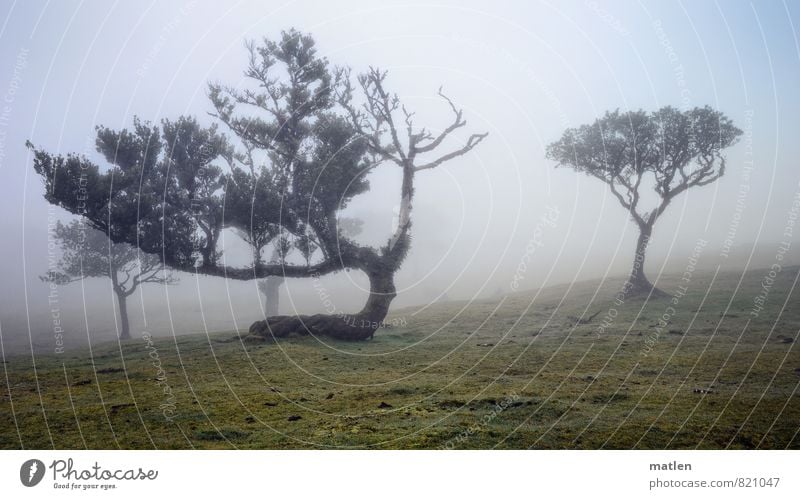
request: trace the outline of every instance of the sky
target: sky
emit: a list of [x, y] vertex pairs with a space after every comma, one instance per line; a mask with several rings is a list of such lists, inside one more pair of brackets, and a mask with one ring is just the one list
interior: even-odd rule
[[[786, 2], [504, 1], [485, 2], [365, 1], [321, 2], [302, 1], [162, 2], [4, 0], [0, 5], [0, 229], [0, 328], [5, 336], [41, 329], [49, 314], [48, 287], [36, 278], [47, 270], [47, 221], [70, 219], [64, 211], [47, 207], [25, 140], [56, 153], [79, 152], [101, 162], [93, 147], [95, 125], [124, 128], [137, 116], [153, 122], [189, 113], [210, 124], [207, 82], [240, 84], [246, 57], [243, 44], [246, 39], [273, 38], [291, 26], [314, 35], [319, 52], [333, 64], [350, 66], [356, 74], [376, 65], [390, 72], [386, 83], [416, 115], [419, 124], [435, 130], [448, 125], [449, 109], [436, 95], [440, 86], [465, 113], [468, 125], [451, 144], [454, 148], [472, 132], [489, 132], [489, 137], [469, 154], [417, 177], [412, 250], [398, 277], [397, 307], [451, 299], [485, 298], [512, 291], [512, 281], [523, 289], [625, 274], [633, 258], [637, 229], [603, 183], [545, 160], [545, 147], [567, 128], [591, 122], [608, 110], [653, 110], [669, 105], [684, 109], [708, 104], [726, 114], [745, 132], [739, 144], [727, 150], [727, 175], [712, 185], [688, 191], [675, 200], [655, 228], [646, 266], [649, 277], [682, 268], [699, 239], [709, 241], [699, 264], [707, 268], [721, 265], [739, 270], [769, 266], [784, 233], [793, 199], [800, 190], [800, 91], [800, 48], [798, 41], [800, 7]], [[144, 290], [138, 297], [134, 321], [147, 328], [148, 313], [161, 332], [184, 332], [172, 315], [188, 309], [195, 329], [246, 327], [259, 312], [260, 299], [255, 283], [234, 283], [186, 275], [177, 286]], [[388, 238], [399, 203], [399, 171], [386, 164], [372, 173], [372, 191], [354, 200], [345, 213], [365, 220], [361, 242], [378, 244]], [[63, 308], [78, 312], [84, 329], [112, 327], [114, 310], [108, 281], [93, 280], [60, 289]], [[321, 280], [344, 311], [358, 310], [364, 298], [364, 276], [344, 273]], [[283, 290], [282, 312], [315, 312], [321, 307], [317, 291], [308, 281], [294, 281]], [[232, 262], [243, 253], [233, 233], [225, 233], [225, 248]], [[732, 241], [730, 253], [723, 251], [726, 238]]]

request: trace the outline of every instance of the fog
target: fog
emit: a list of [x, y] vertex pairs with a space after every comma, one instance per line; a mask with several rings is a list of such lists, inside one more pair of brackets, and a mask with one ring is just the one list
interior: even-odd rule
[[[38, 278], [48, 266], [48, 223], [72, 217], [46, 203], [25, 140], [56, 153], [80, 152], [103, 164], [94, 147], [94, 126], [129, 127], [135, 115], [153, 122], [189, 113], [210, 124], [207, 81], [239, 84], [246, 61], [244, 39], [276, 36], [290, 26], [314, 34], [319, 52], [336, 65], [348, 65], [357, 73], [373, 65], [390, 71], [387, 84], [416, 115], [417, 123], [435, 131], [449, 124], [449, 107], [436, 94], [440, 86], [465, 113], [468, 124], [456, 138], [465, 141], [469, 133], [489, 131], [489, 137], [469, 154], [417, 176], [412, 229], [413, 247], [397, 278], [399, 293], [392, 310], [440, 301], [486, 299], [514, 291], [625, 274], [632, 261], [638, 228], [603, 183], [545, 160], [545, 145], [559, 138], [565, 128], [591, 122], [607, 110], [654, 110], [669, 104], [682, 109], [707, 104], [727, 114], [745, 135], [727, 152], [727, 174], [712, 185], [692, 189], [675, 199], [655, 228], [646, 263], [649, 277], [682, 269], [698, 239], [709, 241], [699, 266], [740, 270], [769, 266], [775, 256], [799, 182], [800, 49], [794, 27], [800, 25], [797, 6], [780, 3], [718, 2], [437, 2], [239, 2], [221, 7], [215, 2], [98, 2], [7, 2], [0, 6], [0, 235], [0, 330], [4, 352], [31, 348], [53, 348], [53, 309], [58, 309], [69, 344], [115, 337], [115, 308], [109, 280], [91, 279], [52, 289]], [[246, 328], [263, 314], [263, 300], [254, 282], [236, 282], [181, 273], [178, 285], [143, 285], [129, 304], [134, 338], [143, 331], [165, 335]], [[342, 272], [319, 280], [288, 280], [281, 292], [281, 313], [359, 310], [366, 296], [366, 279], [357, 272]], [[399, 205], [400, 170], [387, 163], [371, 174], [371, 191], [354, 199], [341, 215], [362, 219], [365, 228], [356, 240], [378, 246], [390, 236]], [[224, 232], [225, 261], [244, 264], [247, 252], [233, 231]], [[795, 247], [787, 262], [800, 263]]]

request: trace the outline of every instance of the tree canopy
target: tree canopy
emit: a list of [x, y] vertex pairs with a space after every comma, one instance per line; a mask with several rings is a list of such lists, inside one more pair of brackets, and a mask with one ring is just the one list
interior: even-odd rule
[[[411, 209], [415, 174], [469, 153], [487, 134], [471, 134], [461, 145], [441, 154], [440, 150], [466, 122], [462, 111], [439, 89], [439, 95], [453, 114], [453, 122], [438, 134], [414, 125], [414, 115], [385, 86], [387, 73], [375, 68], [353, 79], [349, 69], [334, 67], [317, 53], [313, 37], [295, 30], [284, 31], [278, 40], [246, 43], [249, 57], [244, 82], [236, 87], [213, 82], [208, 91], [215, 117], [231, 134], [221, 134], [216, 125], [204, 126], [191, 116], [162, 121], [159, 126], [135, 119], [132, 130], [115, 131], [99, 126], [96, 146], [110, 165], [103, 169], [81, 155], [54, 155], [34, 146], [34, 169], [45, 180], [46, 200], [84, 218], [116, 243], [128, 243], [157, 256], [164, 264], [179, 270], [236, 279], [256, 279], [270, 276], [313, 277], [349, 268], [363, 270], [370, 279], [370, 300], [358, 316], [372, 325], [382, 320], [395, 293], [393, 278], [410, 246]], [[400, 223], [386, 244], [377, 249], [352, 241], [352, 227], [339, 226], [339, 213], [353, 198], [369, 190], [368, 174], [382, 163], [401, 167], [403, 174], [400, 196]], [[251, 265], [236, 267], [220, 262], [219, 235], [226, 228], [233, 228], [253, 248]], [[277, 251], [278, 260], [264, 263], [263, 252], [270, 242]], [[374, 330], [342, 333], [343, 337], [363, 338]], [[288, 263], [288, 252], [297, 250], [302, 263]], [[298, 326], [293, 322], [283, 330], [295, 330]]]
[[[559, 140], [549, 145], [546, 153], [548, 158], [558, 162], [559, 166], [572, 168], [604, 181], [623, 207], [627, 209], [638, 224], [653, 223], [663, 212], [673, 198], [689, 188], [712, 183], [724, 174], [726, 165], [722, 151], [735, 143], [742, 132], [722, 113], [707, 106], [683, 111], [668, 106], [650, 113], [642, 110], [622, 113], [618, 110], [606, 113], [592, 124], [567, 129]], [[655, 208], [648, 210], [640, 206], [641, 188], [648, 175], [653, 179], [652, 187], [661, 200]]]

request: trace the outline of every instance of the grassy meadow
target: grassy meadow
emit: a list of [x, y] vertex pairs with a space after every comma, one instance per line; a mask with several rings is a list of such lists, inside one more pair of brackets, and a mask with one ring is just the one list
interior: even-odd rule
[[0, 387], [0, 448], [116, 449], [183, 448], [392, 448], [523, 449], [800, 448], [800, 355], [797, 344], [800, 321], [800, 297], [794, 289], [799, 268], [783, 268], [769, 289], [757, 318], [751, 314], [768, 270], [733, 273], [697, 272], [686, 286], [680, 275], [663, 275], [658, 287], [672, 294], [684, 284], [687, 291], [674, 303], [668, 298], [613, 301], [623, 279], [578, 283], [507, 295], [491, 301], [450, 302], [393, 311], [394, 327], [379, 329], [372, 342], [348, 343], [310, 337], [292, 337], [275, 342], [247, 340], [245, 331], [158, 338], [137, 337], [124, 343], [111, 342], [62, 354], [6, 357], [3, 365], [5, 382]]

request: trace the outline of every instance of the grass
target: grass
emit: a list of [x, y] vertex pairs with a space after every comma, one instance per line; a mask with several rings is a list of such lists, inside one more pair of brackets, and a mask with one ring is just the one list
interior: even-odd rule
[[[672, 313], [670, 299], [613, 301], [623, 281], [590, 282], [510, 295], [496, 301], [438, 304], [427, 308], [396, 310], [392, 317], [405, 319], [407, 326], [379, 330], [372, 342], [350, 343], [294, 336], [276, 343], [242, 341], [237, 332], [154, 339], [151, 349], [143, 338], [55, 355], [19, 356], [4, 359], [5, 381], [0, 388], [0, 448], [542, 448], [546, 449], [581, 448], [800, 448], [800, 403], [796, 394], [800, 380], [800, 355], [796, 346], [800, 324], [800, 301], [793, 288], [799, 268], [786, 268], [779, 274], [758, 317], [750, 316], [765, 270], [745, 273], [697, 273]], [[658, 286], [671, 293], [682, 284], [678, 275], [664, 277]], [[589, 324], [577, 321], [601, 311]], [[659, 325], [662, 315], [669, 314], [669, 325]]]

